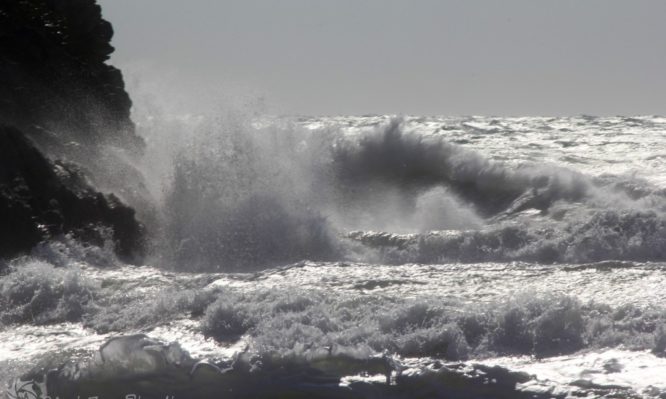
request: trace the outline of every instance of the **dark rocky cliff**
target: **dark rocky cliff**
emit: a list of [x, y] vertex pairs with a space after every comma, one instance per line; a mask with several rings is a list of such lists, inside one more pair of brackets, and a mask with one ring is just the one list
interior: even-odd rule
[[50, 237], [68, 233], [83, 241], [102, 246], [104, 242], [106, 229], [114, 243], [117, 254], [123, 259], [130, 262], [140, 257], [143, 228], [136, 220], [132, 209], [124, 205], [113, 195], [104, 195], [94, 190], [75, 167], [60, 161], [50, 162], [18, 129], [0, 126], [0, 222], [0, 257], [11, 257], [29, 250], [39, 242]]
[[124, 88], [123, 76], [119, 70], [105, 63], [114, 49], [110, 44], [113, 31], [110, 23], [102, 19], [100, 6], [93, 0], [10, 0], [0, 2], [0, 123], [9, 124], [28, 130], [38, 126], [41, 131], [56, 132], [60, 139], [75, 139], [85, 144], [106, 141], [138, 149], [142, 147], [142, 140], [136, 136], [130, 116], [131, 101]]
[[[129, 261], [138, 260], [141, 254], [144, 228], [136, 218], [133, 210], [112, 194], [104, 195], [96, 190], [85, 176], [71, 160], [77, 160], [76, 155], [68, 157], [67, 148], [75, 147], [79, 154], [103, 151], [103, 145], [113, 145], [136, 154], [143, 150], [143, 142], [135, 133], [135, 127], [130, 118], [131, 101], [125, 89], [121, 71], [105, 63], [114, 48], [109, 44], [113, 33], [111, 25], [101, 17], [101, 10], [95, 0], [9, 0], [0, 2], [0, 258], [7, 259], [28, 251], [38, 242], [62, 234], [70, 234], [85, 242], [101, 244], [109, 231], [119, 257]], [[68, 161], [52, 159], [65, 157]]]

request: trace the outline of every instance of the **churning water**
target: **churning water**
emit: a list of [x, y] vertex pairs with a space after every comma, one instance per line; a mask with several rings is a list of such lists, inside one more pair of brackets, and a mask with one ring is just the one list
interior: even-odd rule
[[536, 397], [665, 397], [666, 388], [666, 236], [666, 117], [524, 117], [520, 118], [367, 116], [363, 117], [269, 118], [233, 114], [222, 117], [137, 117], [149, 149], [134, 166], [143, 175], [147, 196], [139, 211], [149, 222], [153, 255], [144, 266], [121, 265], [107, 248], [89, 248], [65, 236], [36, 248], [31, 256], [12, 261], [9, 273], [0, 278], [0, 382], [13, 384], [9, 394], [39, 390], [54, 397], [121, 397], [133, 393], [147, 397], [362, 397], [449, 397], [453, 398]]

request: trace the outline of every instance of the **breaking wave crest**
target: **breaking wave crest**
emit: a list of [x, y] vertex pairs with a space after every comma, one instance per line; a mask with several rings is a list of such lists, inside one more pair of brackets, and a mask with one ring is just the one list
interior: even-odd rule
[[666, 260], [666, 218], [654, 210], [629, 210], [571, 209], [567, 216], [561, 220], [532, 215], [520, 217], [508, 222], [488, 226], [484, 229], [476, 231], [437, 231], [424, 234], [401, 235], [371, 232], [351, 232], [349, 237], [374, 249], [378, 260], [391, 263], [419, 262], [424, 263], [503, 261], [521, 260], [542, 263], [580, 263], [610, 260], [661, 261]]
[[608, 175], [593, 177], [573, 170], [544, 163], [525, 162], [517, 164], [492, 161], [469, 149], [446, 141], [441, 135], [411, 129], [400, 117], [350, 133], [331, 127], [310, 130], [283, 119], [252, 123], [237, 117], [194, 123], [190, 137], [179, 140], [166, 164], [176, 167], [169, 172], [163, 200], [162, 254], [170, 254], [175, 266], [190, 270], [240, 270], [303, 260], [365, 259], [398, 263], [417, 262], [525, 260], [539, 262], [586, 262], [614, 259], [643, 260], [666, 260], [666, 194], [641, 179]]

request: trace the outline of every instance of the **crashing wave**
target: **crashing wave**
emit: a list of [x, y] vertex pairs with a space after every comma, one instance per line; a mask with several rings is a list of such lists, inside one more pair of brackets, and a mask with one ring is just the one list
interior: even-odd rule
[[607, 260], [666, 261], [666, 217], [654, 211], [628, 210], [593, 210], [569, 209], [559, 220], [541, 216], [541, 212], [523, 214], [514, 220], [493, 225], [477, 231], [435, 231], [423, 234], [402, 235], [370, 232], [351, 232], [349, 238], [375, 250], [379, 260], [391, 263], [406, 263], [410, 262], [427, 263], [503, 261], [519, 260], [546, 263], [581, 263]]
[[[176, 167], [164, 201], [164, 254], [171, 254], [177, 267], [192, 270], [236, 270], [308, 260], [365, 259], [393, 262], [495, 261], [522, 260], [541, 262], [585, 262], [607, 260], [666, 260], [664, 227], [666, 200], [662, 190], [634, 177], [605, 175], [594, 177], [553, 165], [528, 162], [517, 164], [489, 160], [478, 153], [447, 141], [442, 135], [414, 131], [403, 118], [393, 118], [383, 123], [377, 122], [351, 134], [343, 134], [336, 128], [306, 129], [287, 123], [264, 124], [259, 127], [236, 121], [204, 124], [176, 156]], [[382, 250], [378, 253], [360, 251], [340, 236], [356, 237], [346, 231], [381, 231], [375, 239], [370, 232], [357, 241]], [[378, 245], [379, 237], [405, 233], [416, 234], [407, 239], [393, 239], [398, 246]], [[458, 232], [441, 234], [441, 230]]]

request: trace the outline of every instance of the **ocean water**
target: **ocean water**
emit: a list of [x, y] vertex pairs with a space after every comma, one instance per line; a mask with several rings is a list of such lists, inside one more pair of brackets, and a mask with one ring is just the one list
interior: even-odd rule
[[425, 117], [405, 116], [261, 117], [240, 112], [222, 115], [134, 116], [148, 145], [144, 158], [130, 163], [144, 178], [140, 213], [149, 223], [151, 254], [142, 266], [124, 265], [115, 258], [110, 248], [87, 247], [66, 236], [38, 246], [31, 255], [10, 262], [10, 271], [0, 278], [0, 380], [11, 399], [39, 391], [43, 397], [109, 397], [178, 398], [237, 397], [655, 398], [666, 397], [666, 268], [666, 117]]

